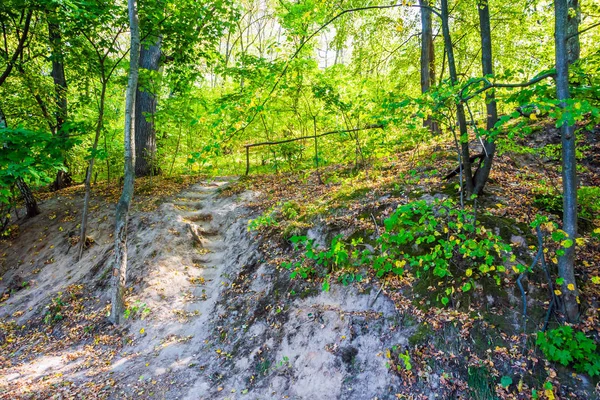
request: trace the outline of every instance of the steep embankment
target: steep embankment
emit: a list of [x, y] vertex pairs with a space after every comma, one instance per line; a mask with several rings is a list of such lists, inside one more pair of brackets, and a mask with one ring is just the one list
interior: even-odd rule
[[[282, 271], [259, 250], [259, 244], [246, 228], [250, 210], [244, 205], [256, 196], [252, 191], [226, 196], [221, 192], [228, 180], [197, 183], [161, 205], [156, 212], [134, 212], [130, 224], [128, 322], [118, 329], [106, 324], [108, 272], [111, 252], [112, 206], [97, 202], [93, 212], [94, 242], [82, 261], [76, 265], [65, 226], [75, 223], [69, 211], [78, 204], [79, 198], [55, 198], [45, 203], [46, 214], [20, 225], [20, 237], [3, 243], [5, 273], [0, 284], [0, 292], [6, 294], [0, 310], [3, 330], [0, 381], [1, 399], [85, 396], [89, 398], [187, 398], [192, 399], [259, 398], [338, 399], [393, 398], [402, 388], [402, 378], [387, 371], [385, 352], [395, 346], [405, 346], [414, 328], [403, 328], [404, 321], [388, 298], [366, 284], [359, 287], [333, 286], [329, 293], [321, 293], [309, 284], [302, 293], [295, 293], [287, 271]], [[440, 376], [433, 373], [420, 382], [424, 394], [438, 388]]]

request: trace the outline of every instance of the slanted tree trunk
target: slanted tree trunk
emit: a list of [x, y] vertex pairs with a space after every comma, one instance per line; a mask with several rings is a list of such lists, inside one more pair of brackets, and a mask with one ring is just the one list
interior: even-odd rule
[[[425, 93], [430, 90], [433, 81], [435, 83], [435, 56], [433, 40], [432, 25], [432, 14], [429, 8], [429, 0], [419, 0], [421, 15], [421, 55], [420, 60], [421, 82], [421, 92]], [[437, 123], [430, 117], [423, 120], [423, 126], [429, 129], [432, 133], [437, 134], [439, 133], [439, 128]]]
[[[62, 40], [60, 26], [56, 19], [55, 15], [48, 14], [48, 22], [49, 40], [52, 52], [51, 56], [52, 64], [52, 68], [51, 75], [53, 79], [55, 88], [56, 120], [54, 132], [63, 137], [67, 134], [63, 131], [63, 126], [67, 118], [67, 83], [64, 70], [64, 60], [62, 48]], [[65, 170], [58, 170], [55, 180], [51, 186], [52, 190], [58, 190], [68, 186], [73, 182], [67, 168], [66, 157], [64, 157], [65, 161]]]
[[[137, 87], [135, 111], [135, 140], [136, 144], [135, 165], [135, 173], [137, 177], [153, 175], [159, 173], [156, 163], [156, 134], [154, 120], [157, 104], [157, 95], [146, 82], [140, 82]], [[161, 52], [161, 39], [159, 36], [155, 43], [148, 47], [142, 46], [140, 53], [140, 68], [152, 71], [158, 71]]]
[[[484, 156], [481, 167], [476, 172], [474, 178], [474, 189], [473, 193], [478, 195], [482, 193], [486, 183], [487, 183], [491, 169], [496, 148], [493, 138], [489, 134], [493, 129], [498, 119], [497, 104], [495, 98], [494, 89], [486, 91], [486, 109], [487, 113], [486, 124], [488, 135], [484, 140]], [[490, 22], [490, 17], [488, 0], [479, 0], [478, 5], [482, 51], [482, 71], [484, 76], [493, 76], [492, 48]]]
[[[465, 115], [464, 106], [460, 101], [457, 105], [457, 118], [459, 126], [461, 149], [461, 156], [463, 168], [463, 174], [464, 190], [468, 193], [473, 193], [474, 188], [473, 183], [471, 167], [469, 147], [469, 139]], [[448, 0], [441, 0], [441, 11], [442, 29], [444, 38], [445, 48], [447, 56], [449, 72], [452, 84], [455, 85], [458, 83], [458, 78], [449, 26]]]
[[116, 208], [115, 243], [111, 293], [112, 305], [110, 319], [114, 324], [121, 324], [124, 310], [124, 296], [127, 273], [127, 229], [130, 204], [133, 196], [135, 173], [134, 169], [135, 161], [135, 143], [133, 130], [135, 125], [135, 113], [136, 91], [138, 79], [140, 40], [139, 25], [136, 0], [128, 0], [128, 9], [130, 25], [131, 42], [130, 51], [130, 65], [126, 98], [125, 119], [124, 140], [125, 152], [124, 156], [125, 164], [124, 184], [122, 193]]
[[[577, 186], [576, 163], [576, 150], [574, 126], [570, 126], [565, 121], [561, 127], [562, 161], [563, 211], [563, 229], [572, 245], [564, 248], [564, 255], [560, 256], [558, 264], [558, 275], [565, 280], [562, 286], [562, 310], [570, 322], [575, 322], [578, 318], [579, 312], [577, 300], [578, 295], [574, 272], [575, 250], [575, 240], [577, 232]], [[569, 51], [567, 42], [568, 22], [568, 0], [555, 0], [555, 42], [556, 84], [557, 96], [561, 108], [566, 108], [569, 95], [568, 73], [569, 69]]]
[[25, 203], [26, 209], [26, 214], [27, 218], [31, 218], [37, 216], [40, 212], [37, 202], [31, 190], [24, 180], [20, 176], [16, 181], [17, 186], [20, 191]]
[[568, 0], [568, 4], [569, 10], [567, 18], [567, 45], [568, 61], [570, 65], [580, 59], [580, 42], [578, 33], [581, 16], [581, 10], [579, 4], [579, 0]]
[[[29, 218], [35, 217], [36, 215], [41, 214], [36, 200], [31, 190], [24, 180], [20, 177], [16, 179], [16, 184], [24, 200], [26, 208], [26, 216]], [[8, 127], [5, 115], [2, 109], [0, 107], [0, 129], [4, 129]]]

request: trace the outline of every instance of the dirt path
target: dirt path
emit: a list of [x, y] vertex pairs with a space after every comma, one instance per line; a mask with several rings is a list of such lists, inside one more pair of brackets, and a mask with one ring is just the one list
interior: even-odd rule
[[[218, 195], [229, 179], [197, 183], [160, 207], [156, 212], [133, 214], [130, 224], [129, 267], [130, 293], [128, 297], [130, 316], [122, 332], [111, 337], [122, 338], [123, 345], [117, 346], [113, 339], [97, 343], [106, 327], [66, 348], [11, 363], [10, 368], [0, 369], [0, 399], [5, 386], [7, 398], [26, 397], [28, 390], [44, 399], [49, 386], [43, 382], [55, 382], [63, 393], [71, 393], [93, 383], [106, 392], [97, 393], [100, 398], [214, 399], [388, 399], [396, 398], [403, 380], [389, 370], [388, 349], [405, 347], [414, 328], [408, 326], [389, 299], [372, 287], [349, 287], [333, 284], [330, 292], [324, 293], [312, 283], [291, 281], [288, 272], [264, 260], [270, 258], [259, 250], [260, 240], [246, 229], [251, 212], [245, 205], [256, 197], [252, 191], [228, 197]], [[108, 264], [97, 268], [98, 261], [83, 263], [77, 275], [88, 285], [98, 285], [94, 297], [99, 304], [107, 299], [101, 277]], [[90, 262], [110, 250], [110, 231], [97, 232], [98, 244], [86, 256]], [[69, 258], [56, 256], [55, 281], [45, 283], [60, 291], [57, 285], [71, 269]], [[103, 354], [111, 353], [109, 360], [94, 365], [84, 356], [73, 356], [103, 345]], [[433, 373], [423, 381], [424, 391], [433, 393], [440, 377]], [[4, 311], [13, 312], [20, 298], [15, 297]], [[36, 298], [49, 298], [53, 293], [39, 293]]]

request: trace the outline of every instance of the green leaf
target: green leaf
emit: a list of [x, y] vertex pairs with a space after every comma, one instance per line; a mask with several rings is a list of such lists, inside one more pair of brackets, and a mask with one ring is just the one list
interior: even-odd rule
[[502, 376], [500, 383], [501, 383], [502, 387], [507, 388], [514, 382], [510, 376]]

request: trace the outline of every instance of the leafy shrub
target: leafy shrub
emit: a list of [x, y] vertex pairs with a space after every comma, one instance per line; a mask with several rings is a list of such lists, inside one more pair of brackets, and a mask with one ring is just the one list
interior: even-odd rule
[[138, 317], [142, 320], [151, 312], [150, 308], [144, 303], [138, 300], [130, 307], [127, 307], [124, 313], [125, 320], [126, 319]]
[[278, 224], [274, 217], [270, 214], [264, 214], [255, 219], [248, 220], [248, 231], [255, 231], [264, 228], [268, 227], [277, 226]]
[[591, 376], [600, 375], [600, 354], [596, 351], [597, 347], [596, 343], [585, 335], [582, 331], [574, 331], [572, 327], [567, 325], [545, 332], [538, 332], [536, 343], [540, 348], [548, 360], [560, 363], [565, 366], [572, 364], [575, 370], [579, 372], [585, 372]]
[[[487, 276], [492, 277], [499, 286], [502, 276], [506, 271], [505, 265], [511, 253], [511, 247], [498, 236], [483, 226], [474, 224], [474, 218], [471, 212], [458, 209], [452, 201], [446, 200], [428, 204], [424, 201], [418, 201], [399, 206], [397, 210], [384, 221], [385, 231], [378, 240], [380, 255], [374, 258], [373, 267], [379, 277], [391, 272], [400, 275], [404, 273], [405, 269], [409, 269], [419, 278], [432, 275], [437, 278], [444, 292], [440, 299], [443, 305], [449, 304], [449, 296], [456, 292], [467, 292], [472, 289], [475, 280]], [[516, 265], [515, 272], [522, 272], [527, 268], [522, 265]], [[454, 276], [457, 272], [464, 276]], [[509, 259], [514, 262], [514, 256]]]
[[299, 207], [295, 202], [291, 201], [287, 201], [282, 204], [281, 209], [281, 213], [286, 219], [290, 220], [294, 219], [299, 216], [299, 211], [300, 211]]
[[[321, 275], [350, 268], [356, 268], [368, 264], [373, 267], [378, 277], [391, 273], [401, 275], [409, 268], [418, 278], [434, 276], [439, 282], [438, 286], [444, 291], [438, 297], [442, 304], [447, 305], [453, 293], [467, 292], [471, 290], [476, 279], [490, 277], [500, 286], [502, 276], [506, 273], [505, 263], [514, 261], [510, 245], [504, 243], [500, 237], [481, 225], [473, 224], [474, 216], [469, 211], [459, 210], [452, 201], [446, 200], [428, 204], [424, 201], [418, 201], [399, 206], [384, 222], [385, 230], [377, 240], [374, 253], [366, 249], [359, 250], [362, 239], [353, 240], [350, 244], [343, 241], [340, 234], [333, 239], [328, 249], [322, 250], [318, 249], [313, 240], [302, 236], [290, 238], [296, 248], [302, 246], [304, 251], [301, 262], [281, 264], [292, 271], [292, 277], [301, 276], [305, 278], [319, 271]], [[357, 279], [357, 275], [342, 275], [339, 280], [345, 284]], [[526, 270], [526, 266], [518, 264], [513, 267], [515, 272], [520, 273]]]
[[580, 214], [581, 217], [593, 220], [600, 218], [600, 187], [594, 186], [584, 186], [579, 188], [577, 193], [578, 201], [579, 205], [581, 209]]
[[51, 324], [59, 321], [63, 319], [62, 309], [65, 305], [62, 299], [62, 292], [59, 292], [57, 296], [51, 300], [51, 303], [47, 306], [47, 310], [44, 317], [44, 323]]

